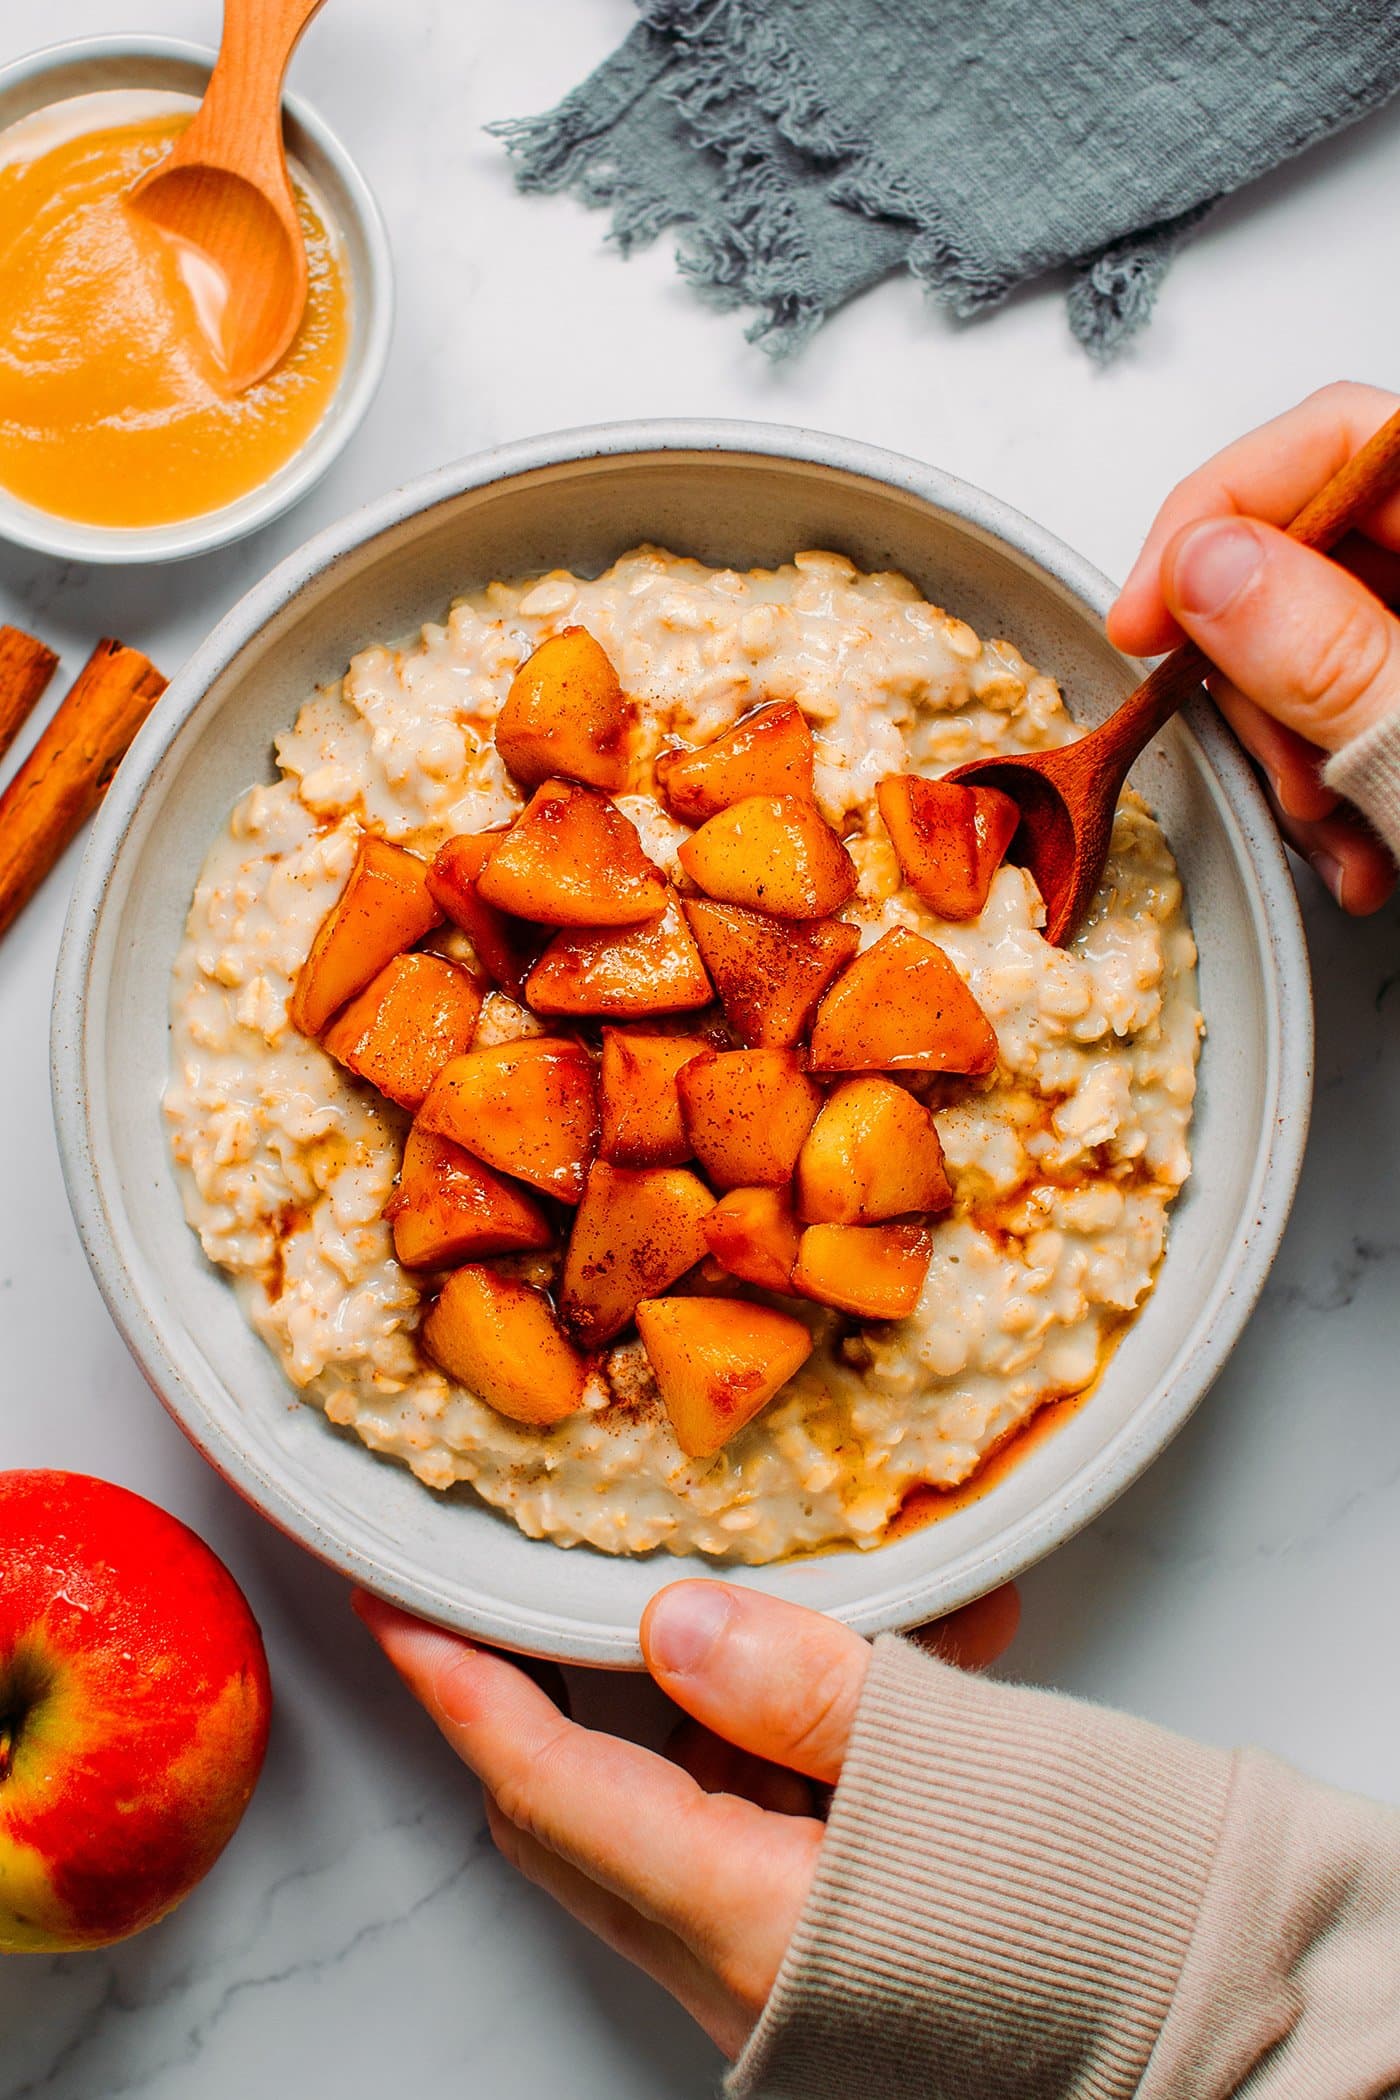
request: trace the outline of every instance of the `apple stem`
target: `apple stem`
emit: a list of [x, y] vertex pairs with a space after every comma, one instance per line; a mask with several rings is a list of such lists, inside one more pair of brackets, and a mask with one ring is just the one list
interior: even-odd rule
[[9, 1721], [0, 1722], [0, 1782], [8, 1777], [12, 1768], [14, 1743], [14, 1727]]

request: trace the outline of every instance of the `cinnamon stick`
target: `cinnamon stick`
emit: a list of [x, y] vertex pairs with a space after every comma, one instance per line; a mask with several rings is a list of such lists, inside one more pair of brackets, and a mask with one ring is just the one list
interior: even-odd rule
[[4, 755], [48, 684], [59, 657], [42, 642], [13, 626], [0, 624], [0, 758]]
[[0, 798], [0, 936], [7, 929], [101, 801], [122, 758], [167, 682], [143, 654], [109, 638], [99, 643], [30, 754]]

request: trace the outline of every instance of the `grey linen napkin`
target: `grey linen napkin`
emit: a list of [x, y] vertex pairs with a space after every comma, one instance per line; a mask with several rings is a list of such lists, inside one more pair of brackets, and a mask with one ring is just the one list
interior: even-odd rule
[[1400, 0], [637, 0], [642, 19], [611, 58], [551, 112], [490, 127], [508, 142], [523, 190], [570, 190], [613, 211], [613, 235], [624, 251], [673, 225], [681, 229], [678, 265], [714, 301], [760, 310], [749, 335], [776, 352], [792, 348], [851, 296], [903, 266], [962, 317], [993, 307], [1017, 284], [1065, 263], [1074, 266], [1068, 311], [1075, 336], [1103, 356], [1145, 321], [1174, 249], [1217, 199], [1378, 107], [1400, 86]]

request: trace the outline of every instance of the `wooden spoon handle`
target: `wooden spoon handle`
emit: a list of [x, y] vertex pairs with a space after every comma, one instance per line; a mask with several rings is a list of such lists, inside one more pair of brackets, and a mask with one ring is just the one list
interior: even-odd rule
[[[1400, 413], [1399, 409], [1313, 497], [1286, 528], [1288, 536], [1316, 550], [1326, 553], [1400, 481]], [[1215, 667], [1194, 643], [1186, 642], [1164, 658], [1123, 705], [1094, 733], [1111, 743], [1115, 761], [1121, 756], [1123, 774], [1148, 742], [1198, 688]]]
[[285, 182], [281, 129], [281, 87], [298, 40], [325, 0], [224, 0], [223, 27], [218, 58], [199, 111], [181, 143], [181, 157]]
[[1392, 489], [1400, 473], [1400, 409], [1351, 458], [1309, 501], [1286, 529], [1289, 536], [1312, 548], [1327, 552]]

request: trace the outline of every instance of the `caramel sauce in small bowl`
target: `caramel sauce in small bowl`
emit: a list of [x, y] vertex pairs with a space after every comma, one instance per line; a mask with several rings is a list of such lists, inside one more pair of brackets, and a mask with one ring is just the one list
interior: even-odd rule
[[391, 331], [392, 275], [385, 232], [375, 202], [340, 143], [295, 96], [284, 97], [284, 125], [309, 265], [308, 307], [289, 353], [262, 381], [238, 394], [225, 383], [219, 319], [226, 286], [205, 259], [172, 241], [124, 203], [134, 182], [164, 157], [194, 114], [212, 68], [214, 54], [166, 38], [121, 38], [67, 44], [0, 67], [0, 537], [62, 557], [98, 563], [182, 558], [243, 537], [295, 502], [326, 470], [361, 421], [382, 376]]
[[350, 328], [350, 290], [343, 248], [325, 207], [300, 171], [293, 175], [310, 269], [306, 312], [291, 350], [267, 378], [240, 394], [228, 390], [219, 353], [218, 317], [227, 288], [124, 201], [136, 180], [163, 159], [191, 119], [161, 96], [156, 109], [125, 121], [103, 121], [100, 95], [39, 112], [0, 134], [0, 487], [37, 509], [84, 523], [128, 528], [175, 523], [219, 509], [259, 486], [294, 456], [321, 421], [344, 373]]

